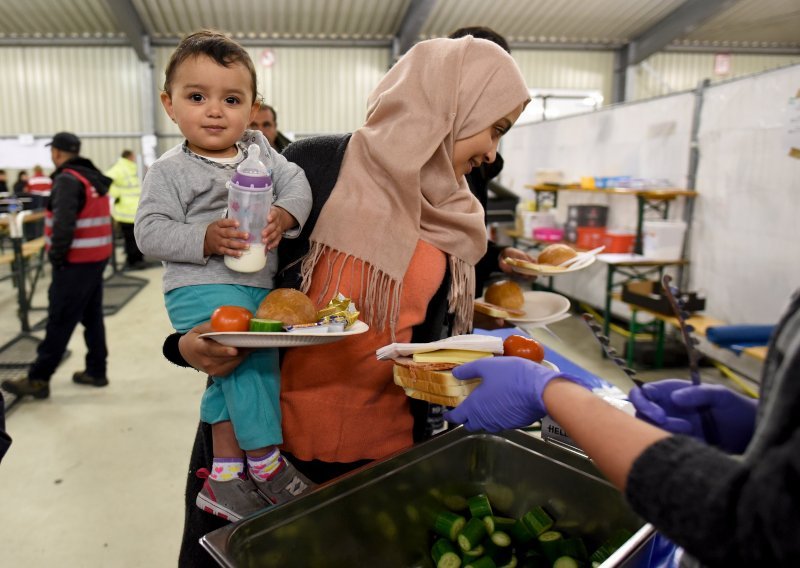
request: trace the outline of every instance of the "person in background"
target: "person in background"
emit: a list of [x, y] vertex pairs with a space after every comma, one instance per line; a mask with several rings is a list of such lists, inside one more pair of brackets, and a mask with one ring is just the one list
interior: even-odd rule
[[0, 193], [4, 194], [8, 194], [7, 175], [6, 170], [0, 168]]
[[[534, 258], [518, 248], [500, 246], [488, 239], [487, 252], [476, 267], [475, 297], [482, 296], [485, 285], [492, 274], [501, 271], [509, 274], [513, 273], [512, 267], [502, 260], [507, 257], [520, 259], [530, 262], [535, 262]], [[479, 200], [484, 210], [484, 223], [487, 224], [488, 188], [489, 182], [500, 174], [503, 168], [503, 157], [497, 152], [494, 161], [483, 163], [472, 169], [466, 176], [467, 182], [471, 191]], [[448, 36], [453, 39], [470, 35], [476, 38], [484, 39], [493, 42], [510, 54], [510, 48], [504, 37], [488, 27], [462, 27], [453, 32]], [[476, 314], [476, 327], [496, 327], [504, 322], [491, 319], [481, 314]]]
[[[494, 43], [471, 38], [437, 39], [418, 43], [389, 70], [368, 98], [366, 123], [352, 134], [307, 138], [289, 145], [283, 155], [305, 169], [314, 197], [312, 213], [299, 239], [281, 242], [279, 252], [281, 285], [302, 288], [320, 309], [339, 292], [353, 300], [370, 329], [343, 342], [286, 349], [281, 360], [281, 404], [286, 442], [282, 449], [294, 456], [293, 463], [313, 481], [323, 482], [412, 445], [424, 432], [427, 405], [418, 407], [393, 383], [391, 362], [376, 361], [375, 349], [392, 342], [427, 342], [440, 339], [449, 311], [455, 334], [469, 331], [473, 312], [474, 266], [485, 252], [486, 234], [480, 202], [469, 191], [464, 177], [474, 164], [493, 160], [497, 145], [530, 100], [527, 88], [515, 61]], [[189, 364], [210, 373], [228, 371], [242, 360], [239, 350], [198, 337], [209, 325], [204, 323], [182, 336], [170, 336], [163, 346], [165, 356], [177, 364]], [[201, 487], [190, 473], [187, 488], [187, 514], [180, 566], [213, 566], [213, 560], [199, 547], [197, 538], [216, 527], [193, 513], [192, 500]], [[190, 472], [210, 461], [208, 430], [201, 425], [193, 451]]]
[[71, 336], [78, 323], [83, 323], [87, 349], [85, 370], [74, 373], [73, 380], [77, 384], [101, 387], [107, 386], [107, 351], [103, 313], [103, 272], [112, 251], [112, 226], [107, 195], [111, 181], [99, 171], [89, 159], [80, 156], [81, 141], [74, 133], [58, 132], [50, 142], [52, 159], [55, 166], [53, 189], [46, 208], [45, 227], [46, 251], [52, 267], [52, 281], [48, 291], [48, 315], [44, 340], [37, 347], [37, 356], [24, 379], [2, 381], [2, 388], [20, 397], [31, 396], [36, 399], [49, 398], [51, 378], [62, 359]]
[[[145, 253], [164, 261], [163, 290], [169, 318], [175, 330], [186, 331], [209, 319], [219, 306], [237, 306], [254, 314], [274, 286], [277, 263], [276, 247], [283, 237], [297, 238], [312, 208], [312, 195], [304, 172], [271, 149], [262, 133], [246, 129], [258, 109], [255, 68], [245, 48], [217, 31], [202, 30], [184, 37], [167, 64], [161, 102], [168, 116], [176, 123], [186, 140], [169, 150], [151, 165], [146, 177], [135, 228], [138, 243]], [[197, 508], [233, 522], [267, 507], [292, 500], [313, 486], [277, 448], [282, 442], [278, 349], [262, 349], [253, 351], [232, 373], [215, 377], [201, 399], [200, 420], [210, 425], [213, 441], [213, 462], [196, 473], [203, 486], [196, 498]], [[253, 146], [257, 147], [260, 161], [270, 168], [275, 191], [264, 232], [252, 241], [267, 246], [251, 252], [266, 257], [266, 266], [255, 271], [239, 272], [226, 267], [225, 256], [239, 257], [248, 245], [248, 234], [240, 230], [237, 220], [224, 217], [228, 206], [228, 182]]]
[[18, 174], [17, 179], [13, 187], [13, 192], [16, 197], [20, 197], [27, 192], [28, 178], [28, 174], [26, 170], [21, 170]]
[[280, 153], [291, 143], [291, 140], [278, 130], [277, 114], [273, 107], [262, 102], [255, 117], [249, 125], [249, 129], [258, 130], [262, 132], [269, 142], [270, 146]]
[[110, 194], [112, 201], [112, 215], [123, 235], [126, 259], [125, 267], [129, 270], [139, 270], [147, 267], [142, 254], [137, 245], [134, 234], [134, 222], [141, 192], [141, 185], [138, 176], [136, 158], [134, 152], [130, 150], [123, 150], [121, 156], [113, 166], [104, 174], [112, 179]]
[[[486, 359], [458, 367], [452, 371], [458, 379], [481, 377], [484, 382], [460, 405], [445, 415], [445, 419], [474, 430], [496, 431], [526, 426], [548, 414], [574, 439], [612, 483], [624, 493], [635, 512], [685, 551], [681, 565], [694, 566], [687, 555], [707, 566], [795, 566], [800, 555], [800, 501], [797, 482], [800, 475], [800, 293], [798, 289], [774, 331], [763, 368], [759, 404], [720, 385], [692, 385], [689, 381], [670, 379], [653, 382], [632, 390], [629, 396], [641, 421], [611, 406], [575, 382], [535, 363], [512, 357]], [[716, 448], [705, 442], [714, 436]]]
[[28, 180], [28, 192], [33, 199], [32, 205], [31, 209], [40, 209], [44, 208], [46, 201], [50, 194], [53, 186], [53, 181], [50, 176], [45, 175], [42, 166], [35, 164], [32, 174]]

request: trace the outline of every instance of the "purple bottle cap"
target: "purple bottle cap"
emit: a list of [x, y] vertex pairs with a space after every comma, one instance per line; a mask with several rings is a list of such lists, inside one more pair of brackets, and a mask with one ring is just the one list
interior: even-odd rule
[[236, 173], [231, 177], [231, 183], [236, 185], [243, 189], [250, 189], [254, 191], [268, 189], [271, 185], [271, 177], [269, 171], [265, 165], [259, 160], [260, 150], [259, 146], [255, 144], [251, 144], [248, 149], [248, 156], [237, 167]]

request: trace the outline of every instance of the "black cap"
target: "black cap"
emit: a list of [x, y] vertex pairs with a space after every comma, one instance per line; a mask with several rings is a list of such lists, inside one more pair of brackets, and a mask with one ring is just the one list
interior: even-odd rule
[[81, 142], [79, 138], [75, 134], [68, 132], [60, 132], [55, 134], [51, 142], [45, 145], [64, 151], [77, 154], [80, 152]]

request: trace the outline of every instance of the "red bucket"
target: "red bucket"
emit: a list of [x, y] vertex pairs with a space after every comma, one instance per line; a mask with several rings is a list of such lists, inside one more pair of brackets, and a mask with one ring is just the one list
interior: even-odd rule
[[634, 248], [635, 238], [635, 234], [631, 233], [613, 232], [607, 232], [605, 236], [604, 243], [605, 246], [604, 253], [632, 253]]
[[596, 248], [603, 245], [605, 240], [606, 230], [604, 227], [577, 227], [577, 234], [576, 247], [588, 250]]

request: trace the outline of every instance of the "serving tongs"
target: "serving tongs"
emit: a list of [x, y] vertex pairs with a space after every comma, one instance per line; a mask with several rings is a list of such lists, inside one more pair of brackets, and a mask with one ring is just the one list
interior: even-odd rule
[[[692, 334], [694, 327], [687, 321], [691, 314], [685, 309], [685, 301], [680, 297], [679, 290], [675, 287], [670, 285], [672, 278], [665, 274], [662, 278], [662, 290], [670, 304], [678, 322], [680, 331], [686, 348], [689, 362], [690, 379], [693, 385], [697, 386], [701, 384], [701, 379], [699, 369], [699, 362], [700, 356], [695, 346], [700, 342]], [[709, 407], [698, 409], [705, 439], [711, 445], [717, 446], [720, 440], [720, 436]]]
[[636, 371], [627, 366], [625, 359], [619, 356], [615, 348], [611, 346], [609, 337], [603, 334], [603, 328], [590, 313], [583, 313], [582, 318], [586, 323], [608, 358], [627, 375], [630, 380], [637, 386], [641, 387], [643, 382], [636, 378]]

